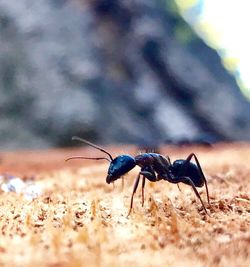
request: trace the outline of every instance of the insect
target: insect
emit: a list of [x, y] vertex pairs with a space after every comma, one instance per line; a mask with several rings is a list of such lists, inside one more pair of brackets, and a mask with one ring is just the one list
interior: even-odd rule
[[[185, 159], [176, 160], [171, 164], [170, 158], [156, 153], [143, 153], [133, 157], [129, 155], [121, 155], [113, 158], [111, 154], [102, 148], [84, 139], [74, 136], [71, 140], [78, 140], [105, 153], [108, 157], [84, 157], [80, 156], [68, 158], [66, 161], [73, 159], [82, 159], [105, 160], [110, 162], [106, 179], [106, 183], [110, 184], [120, 178], [134, 168], [137, 164], [141, 169], [135, 181], [131, 198], [128, 216], [130, 215], [133, 205], [133, 199], [138, 187], [141, 176], [142, 176], [142, 207], [144, 204], [144, 191], [146, 179], [152, 182], [163, 180], [176, 184], [181, 182], [192, 187], [196, 196], [198, 197], [206, 214], [208, 214], [204, 204], [196, 187], [203, 187], [205, 184], [208, 203], [210, 204], [207, 182], [197, 157], [193, 152]], [[196, 163], [195, 164], [191, 162], [193, 157]]]

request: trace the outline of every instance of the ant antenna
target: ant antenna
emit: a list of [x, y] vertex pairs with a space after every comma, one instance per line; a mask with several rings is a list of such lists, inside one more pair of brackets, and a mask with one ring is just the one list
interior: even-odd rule
[[111, 162], [111, 160], [107, 158], [103, 157], [92, 158], [88, 157], [77, 156], [75, 157], [71, 157], [66, 159], [65, 161], [68, 161], [74, 159], [87, 159], [100, 160], [104, 159], [110, 162]]
[[[88, 145], [93, 147], [107, 154], [111, 160], [112, 162], [113, 160], [113, 158], [111, 154], [102, 148], [86, 140], [76, 136], [74, 136], [73, 135], [72, 140], [77, 140], [84, 143], [88, 144]], [[107, 159], [105, 158], [92, 158], [95, 159]]]

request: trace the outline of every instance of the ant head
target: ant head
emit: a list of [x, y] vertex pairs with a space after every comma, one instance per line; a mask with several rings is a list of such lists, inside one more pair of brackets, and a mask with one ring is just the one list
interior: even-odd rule
[[109, 185], [110, 183], [115, 181], [135, 167], [136, 163], [134, 158], [132, 156], [126, 155], [117, 156], [114, 160], [111, 154], [102, 148], [84, 139], [77, 137], [72, 137], [72, 140], [77, 140], [87, 144], [103, 152], [108, 155], [108, 159], [107, 157], [98, 157], [94, 158], [84, 157], [72, 157], [67, 159], [66, 161], [73, 159], [83, 159], [106, 160], [110, 162], [110, 165], [108, 170], [108, 174], [106, 180], [106, 181]]
[[136, 163], [135, 160], [132, 156], [128, 155], [121, 155], [112, 160], [111, 162], [108, 170], [108, 174], [106, 180], [106, 181], [109, 185], [110, 183], [115, 181], [135, 167]]

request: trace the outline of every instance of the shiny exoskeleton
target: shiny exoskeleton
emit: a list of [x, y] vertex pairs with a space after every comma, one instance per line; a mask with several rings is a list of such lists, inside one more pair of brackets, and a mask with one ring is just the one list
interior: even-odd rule
[[[82, 159], [92, 159], [99, 160], [104, 159], [110, 162], [106, 182], [109, 184], [120, 178], [134, 168], [137, 164], [141, 169], [135, 181], [133, 192], [131, 198], [130, 209], [128, 215], [130, 214], [133, 206], [133, 197], [138, 187], [141, 176], [142, 176], [142, 207], [144, 203], [144, 188], [146, 179], [152, 182], [163, 180], [176, 184], [181, 182], [192, 187], [196, 195], [199, 199], [206, 213], [207, 211], [203, 202], [196, 188], [197, 187], [201, 187], [205, 185], [206, 189], [208, 203], [210, 204], [207, 182], [196, 155], [192, 153], [185, 159], [180, 159], [171, 163], [170, 158], [156, 153], [144, 153], [133, 157], [129, 155], [121, 155], [115, 158], [112, 157], [110, 153], [106, 151], [102, 148], [86, 140], [76, 137], [71, 138], [85, 143], [107, 154], [110, 158], [102, 157], [93, 158], [85, 157], [73, 157], [66, 160], [79, 158]], [[194, 158], [196, 165], [190, 161]]]

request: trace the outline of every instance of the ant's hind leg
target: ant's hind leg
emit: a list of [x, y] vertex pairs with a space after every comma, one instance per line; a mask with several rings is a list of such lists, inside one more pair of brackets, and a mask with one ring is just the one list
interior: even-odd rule
[[207, 197], [208, 203], [210, 206], [210, 201], [208, 189], [207, 182], [205, 176], [199, 163], [198, 159], [194, 153], [192, 153], [194, 157], [199, 170], [203, 179], [205, 184]]
[[206, 214], [209, 215], [201, 198], [199, 193], [196, 188], [193, 182], [189, 177], [183, 176], [181, 177], [176, 177], [169, 179], [169, 177], [166, 177], [165, 181], [166, 180], [173, 183], [173, 182], [179, 184], [177, 183], [181, 182], [185, 184], [190, 185], [192, 187], [195, 194], [199, 199]]
[[193, 157], [194, 157], [196, 164], [200, 172], [202, 178], [205, 184], [207, 197], [208, 204], [210, 205], [210, 201], [208, 189], [207, 182], [204, 174], [200, 165], [199, 161], [197, 157], [194, 153], [191, 153], [186, 160], [188, 162], [190, 162], [192, 158]]
[[189, 162], [191, 162], [192, 157], [194, 157], [196, 164], [199, 170], [201, 176], [205, 184], [207, 197], [208, 204], [210, 205], [210, 201], [208, 189], [207, 182], [204, 174], [200, 165], [199, 161], [197, 157], [194, 153], [191, 153], [186, 159], [182, 169], [181, 170], [181, 174], [180, 172], [178, 176], [182, 176], [185, 172], [186, 169]]
[[180, 179], [180, 183], [181, 182], [187, 183], [186, 182], [193, 188], [194, 192], [199, 199], [201, 203], [206, 214], [209, 215], [201, 198], [199, 193], [196, 188], [192, 180], [188, 177], [182, 177], [178, 179]]

